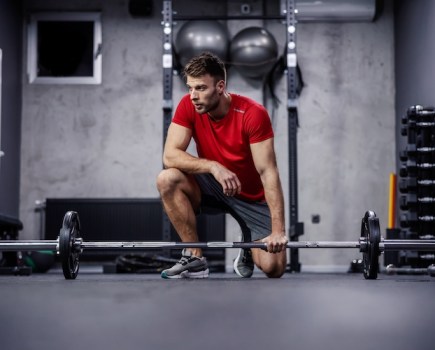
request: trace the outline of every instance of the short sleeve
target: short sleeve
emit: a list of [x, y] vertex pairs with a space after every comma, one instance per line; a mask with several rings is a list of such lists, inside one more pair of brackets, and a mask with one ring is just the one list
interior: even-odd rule
[[265, 108], [260, 105], [254, 105], [249, 108], [245, 115], [245, 129], [248, 135], [249, 141], [250, 144], [260, 142], [273, 137], [274, 135], [272, 126], [269, 115]]
[[193, 129], [194, 117], [194, 112], [192, 109], [192, 105], [187, 94], [181, 100], [176, 109], [175, 113], [173, 117], [172, 122], [190, 129]]

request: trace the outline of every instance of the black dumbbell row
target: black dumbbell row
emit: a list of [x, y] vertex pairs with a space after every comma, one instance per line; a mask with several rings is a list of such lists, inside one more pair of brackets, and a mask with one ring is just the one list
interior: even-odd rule
[[[398, 185], [399, 190], [402, 195], [399, 198], [399, 206], [402, 211], [400, 216], [401, 238], [406, 239], [434, 239], [435, 235], [435, 124], [435, 108], [416, 105], [410, 107], [402, 118], [401, 135], [406, 136], [407, 144], [399, 153], [401, 164], [399, 172], [400, 178]], [[425, 265], [429, 261], [434, 261], [434, 254], [424, 254], [420, 252], [413, 252], [401, 251], [399, 255], [400, 263], [404, 265]]]

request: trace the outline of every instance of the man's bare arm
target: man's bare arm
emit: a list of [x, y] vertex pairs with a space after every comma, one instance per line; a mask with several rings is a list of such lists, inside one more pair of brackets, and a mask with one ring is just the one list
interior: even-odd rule
[[181, 126], [177, 124], [171, 123], [169, 127], [163, 154], [163, 163], [166, 168], [176, 168], [186, 173], [205, 173], [209, 172], [213, 162], [193, 156], [186, 151], [192, 137], [192, 131], [188, 128]]
[[265, 197], [269, 207], [271, 215], [271, 220], [272, 224], [271, 231], [271, 235], [265, 238], [264, 240], [268, 245], [268, 251], [273, 252], [284, 250], [288, 240], [285, 233], [285, 227], [284, 198], [277, 165], [273, 142], [273, 138], [261, 142], [252, 144], [251, 145], [251, 149], [255, 166], [260, 176], [265, 192]]
[[172, 122], [169, 128], [163, 154], [163, 163], [166, 168], [176, 168], [188, 174], [211, 173], [222, 186], [224, 194], [231, 196], [241, 192], [241, 183], [236, 175], [218, 162], [196, 157], [186, 152], [192, 137], [192, 131], [188, 128], [179, 125]]

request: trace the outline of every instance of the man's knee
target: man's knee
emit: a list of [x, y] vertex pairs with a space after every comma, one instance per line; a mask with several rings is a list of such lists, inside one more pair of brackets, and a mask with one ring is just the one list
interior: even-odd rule
[[267, 277], [272, 278], [280, 278], [285, 273], [287, 265], [286, 254], [285, 252], [274, 254], [265, 252], [261, 252], [263, 253], [257, 266], [264, 272]]
[[275, 266], [267, 271], [265, 271], [263, 270], [267, 277], [270, 278], [280, 278], [285, 273], [286, 267], [287, 266], [277, 265], [279, 266]]
[[173, 168], [168, 168], [170, 169], [165, 169], [160, 172], [157, 177], [156, 182], [157, 189], [158, 189], [160, 193], [163, 193], [169, 191], [175, 187], [181, 181], [182, 173], [180, 170]]

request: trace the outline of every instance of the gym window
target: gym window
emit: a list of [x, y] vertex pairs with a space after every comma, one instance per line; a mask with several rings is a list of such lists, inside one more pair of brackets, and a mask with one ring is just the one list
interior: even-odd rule
[[101, 50], [102, 41], [101, 18], [100, 13], [89, 12], [83, 13], [54, 12], [52, 13], [37, 13], [31, 14], [28, 26], [27, 39], [28, 50], [27, 54], [28, 76], [29, 83], [44, 84], [101, 84], [102, 59]]

